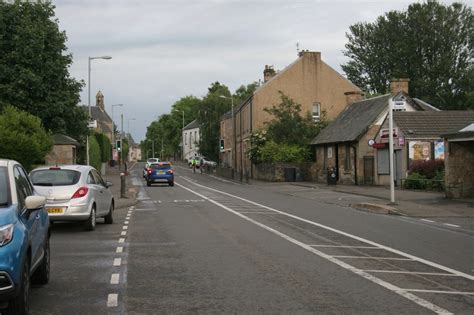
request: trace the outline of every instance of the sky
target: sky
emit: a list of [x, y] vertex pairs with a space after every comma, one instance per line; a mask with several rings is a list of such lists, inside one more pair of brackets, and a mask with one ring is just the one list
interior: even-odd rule
[[[263, 79], [264, 65], [273, 65], [276, 70], [282, 70], [297, 58], [297, 42], [301, 49], [321, 52], [323, 60], [337, 71], [342, 73], [340, 65], [348, 60], [342, 53], [347, 42], [346, 33], [351, 25], [360, 22], [372, 22], [379, 16], [391, 10], [405, 10], [412, 1], [304, 0], [52, 0], [61, 30], [66, 31], [68, 51], [73, 54], [73, 64], [70, 69], [71, 76], [79, 80], [88, 81], [88, 57], [111, 56], [111, 60], [94, 59], [91, 64], [91, 105], [95, 105], [95, 95], [100, 89], [105, 97], [106, 109], [111, 116], [112, 104], [125, 104], [121, 107], [114, 107], [114, 120], [121, 129], [120, 117], [123, 113], [123, 128], [125, 132], [129, 131], [135, 140], [139, 141], [145, 138], [147, 126], [161, 115], [170, 112], [172, 104], [186, 95], [204, 96], [212, 82], [218, 81], [228, 86], [233, 93], [239, 86]], [[88, 99], [87, 85], [81, 94], [81, 102], [87, 105]], [[454, 1], [441, 1], [448, 4]]]

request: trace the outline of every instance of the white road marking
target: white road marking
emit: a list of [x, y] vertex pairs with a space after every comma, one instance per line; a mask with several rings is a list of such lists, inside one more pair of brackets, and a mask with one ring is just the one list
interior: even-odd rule
[[430, 222], [431, 223], [435, 223], [435, 221], [426, 219], [421, 219], [421, 221]]
[[119, 238], [119, 242], [118, 240], [119, 243], [124, 243], [125, 242], [125, 238]]
[[407, 261], [413, 261], [413, 259], [408, 258], [404, 258], [386, 257], [380, 257], [362, 256], [350, 256], [338, 255], [334, 255], [330, 257], [345, 259], [367, 259], [386, 260]]
[[123, 247], [119, 246], [121, 247], [117, 247], [116, 249], [116, 253], [122, 253], [123, 251]]
[[237, 212], [217, 202], [182, 185], [175, 183], [178, 186], [205, 199], [210, 202], [242, 218], [298, 246], [323, 258], [337, 265], [381, 286], [405, 298], [438, 314], [452, 314], [451, 312], [404, 290], [398, 287], [380, 279], [340, 260], [330, 256], [293, 238], [287, 235]]
[[127, 225], [129, 224], [129, 221], [124, 221], [124, 224]]
[[117, 307], [118, 305], [118, 294], [109, 294], [108, 296], [107, 303], [107, 307]]
[[239, 213], [246, 214], [275, 214], [274, 212], [268, 211], [264, 212], [266, 211], [238, 211]]
[[124, 225], [123, 228], [125, 230], [129, 229], [128, 228], [128, 226]]
[[414, 289], [401, 289], [408, 292], [433, 293], [440, 294], [466, 295], [474, 295], [474, 292], [470, 292], [454, 291], [448, 291], [432, 290]]
[[[461, 276], [470, 280], [474, 280], [474, 276], [453, 269], [424, 259], [401, 251], [395, 249], [348, 233], [338, 230], [334, 228], [302, 218], [264, 205], [259, 204], [241, 197], [237, 196], [221, 191], [199, 184], [191, 182], [194, 185], [229, 196], [261, 207], [292, 218], [325, 229], [348, 237], [386, 250], [391, 252], [417, 261], [436, 268]], [[178, 185], [200, 196], [203, 196], [186, 187]], [[208, 197], [203, 197], [207, 200], [211, 200]]]
[[358, 249], [374, 249], [381, 250], [382, 248], [371, 246], [355, 246], [337, 245], [310, 245], [308, 246], [315, 247], [333, 248], [341, 248]]
[[122, 231], [121, 234], [121, 236], [124, 236], [128, 233], [126, 231]]
[[110, 283], [113, 284], [119, 284], [120, 278], [120, 274], [116, 273], [115, 273], [111, 275], [111, 278]]
[[415, 272], [399, 270], [363, 270], [363, 271], [371, 273], [385, 273], [404, 274], [423, 275], [443, 276], [448, 276], [459, 277], [459, 275], [452, 274], [448, 273], [441, 273], [421, 272]]
[[121, 260], [123, 259], [119, 258], [115, 258], [113, 264], [113, 266], [120, 266], [121, 264]]
[[452, 224], [447, 223], [442, 223], [447, 226], [459, 228], [461, 226]]

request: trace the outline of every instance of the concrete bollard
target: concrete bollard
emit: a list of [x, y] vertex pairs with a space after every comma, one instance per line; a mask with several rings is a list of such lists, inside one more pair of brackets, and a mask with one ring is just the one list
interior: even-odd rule
[[126, 190], [125, 173], [121, 172], [123, 173], [120, 173], [120, 197], [122, 198], [126, 198], [125, 191]]

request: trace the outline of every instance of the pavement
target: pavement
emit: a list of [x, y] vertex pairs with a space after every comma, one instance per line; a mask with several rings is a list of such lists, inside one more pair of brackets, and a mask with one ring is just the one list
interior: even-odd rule
[[[117, 167], [119, 166], [113, 167], [107, 166], [106, 171], [106, 175], [104, 176], [104, 180], [112, 182], [113, 185], [110, 188], [114, 196], [115, 204], [115, 208], [118, 209], [126, 208], [135, 205], [137, 202], [136, 195], [137, 197], [137, 188], [133, 184], [130, 174], [125, 175], [126, 179], [125, 181], [126, 185], [125, 194], [125, 198], [121, 198], [120, 187], [121, 189], [121, 181], [120, 177], [123, 172]], [[129, 167], [130, 171], [135, 167], [136, 163], [132, 163]]]
[[379, 186], [368, 186], [340, 185], [330, 186], [325, 184], [310, 182], [291, 183], [294, 185], [344, 193], [367, 197], [367, 201], [362, 201], [351, 204], [352, 208], [378, 213], [400, 215], [412, 217], [443, 217], [474, 218], [474, 199], [467, 199], [457, 200], [447, 199], [444, 193], [421, 191], [406, 190], [397, 188], [395, 191], [395, 204], [390, 204], [390, 191], [389, 187]]

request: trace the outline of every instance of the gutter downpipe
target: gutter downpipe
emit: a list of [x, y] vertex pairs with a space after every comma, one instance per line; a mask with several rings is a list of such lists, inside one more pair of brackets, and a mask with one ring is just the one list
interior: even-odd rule
[[353, 148], [354, 152], [354, 179], [355, 185], [359, 185], [358, 182], [357, 164], [357, 147], [353, 144], [350, 146]]

